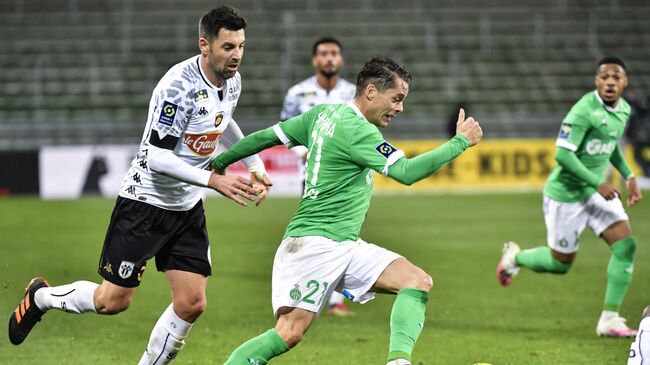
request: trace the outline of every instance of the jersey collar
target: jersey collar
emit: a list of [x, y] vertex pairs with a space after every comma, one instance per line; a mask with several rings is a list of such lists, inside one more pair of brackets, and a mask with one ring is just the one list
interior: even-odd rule
[[348, 102], [347, 105], [349, 107], [359, 116], [363, 118], [367, 121], [367, 120], [358, 107], [351, 101], [352, 102]]
[[[215, 89], [216, 90], [223, 90], [223, 85], [222, 87], [218, 87], [210, 82], [206, 75], [204, 73], [201, 67], [200, 60], [201, 55], [198, 55], [196, 61], [197, 67], [199, 71], [200, 75], [204, 82], [205, 83], [211, 88]], [[225, 87], [225, 82], [224, 85]]]
[[615, 113], [617, 110], [620, 104], [620, 98], [615, 107], [611, 107], [605, 104], [599, 95], [597, 91], [598, 90], [594, 90], [594, 93], [596, 97], [600, 104], [604, 106], [604, 107], [607, 111]]

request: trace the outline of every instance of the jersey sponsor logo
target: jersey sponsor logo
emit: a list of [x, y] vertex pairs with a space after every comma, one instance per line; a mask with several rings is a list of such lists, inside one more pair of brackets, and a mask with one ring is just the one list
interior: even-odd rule
[[220, 133], [192, 134], [186, 133], [183, 140], [184, 144], [195, 154], [201, 156], [208, 156], [212, 154], [216, 149], [218, 145], [219, 140], [222, 134]]
[[389, 144], [388, 142], [384, 141], [379, 145], [375, 147], [375, 150], [385, 157], [388, 158], [390, 155], [396, 151], [396, 148]]
[[570, 135], [572, 131], [572, 126], [571, 124], [563, 123], [560, 129], [559, 135], [558, 138], [567, 139]]
[[603, 143], [600, 139], [591, 139], [586, 145], [586, 150], [589, 155], [604, 154], [611, 154], [614, 150], [616, 146], [616, 142], [612, 141], [607, 143]]
[[219, 112], [218, 112], [215, 118], [215, 120], [214, 124], [215, 128], [219, 126], [222, 122], [223, 121], [224, 113], [225, 112], [221, 111]]
[[123, 279], [127, 279], [130, 278], [133, 272], [134, 267], [134, 263], [127, 261], [122, 261], [120, 264], [118, 272], [119, 276]]
[[208, 94], [206, 89], [202, 89], [195, 92], [194, 97], [194, 101], [197, 103], [208, 99]]
[[167, 101], [165, 101], [162, 107], [160, 116], [158, 122], [165, 125], [172, 126], [178, 107], [176, 104], [171, 103]]

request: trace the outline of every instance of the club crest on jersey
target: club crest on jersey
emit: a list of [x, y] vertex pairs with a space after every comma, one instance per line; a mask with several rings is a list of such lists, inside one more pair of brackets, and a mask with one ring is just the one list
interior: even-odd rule
[[396, 148], [389, 144], [389, 143], [385, 141], [378, 145], [375, 149], [375, 150], [385, 157], [387, 158], [393, 153], [396, 151]]
[[224, 112], [220, 111], [221, 112], [218, 112], [215, 118], [215, 120], [214, 124], [215, 128], [219, 126], [222, 123], [224, 115]]
[[220, 133], [192, 134], [186, 133], [183, 139], [184, 144], [194, 153], [199, 156], [208, 156], [212, 154], [216, 149], [218, 145], [219, 140], [222, 134]]
[[168, 126], [172, 126], [178, 107], [177, 105], [169, 102], [165, 101], [162, 107], [160, 115], [158, 122]]
[[561, 138], [565, 139], [569, 137], [572, 131], [572, 126], [571, 124], [563, 123], [560, 129], [559, 136], [559, 138]]
[[208, 99], [208, 94], [206, 89], [204, 89], [197, 91], [194, 95], [194, 101], [197, 103]]
[[123, 279], [128, 279], [132, 275], [134, 267], [134, 263], [127, 261], [122, 261], [120, 264], [118, 272], [119, 276]]

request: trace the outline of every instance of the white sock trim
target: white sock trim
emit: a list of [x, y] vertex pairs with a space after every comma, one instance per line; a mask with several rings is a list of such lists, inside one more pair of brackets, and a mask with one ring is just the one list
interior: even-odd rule
[[99, 285], [93, 282], [87, 281], [77, 281], [70, 284], [53, 287], [45, 287], [36, 291], [34, 298], [34, 302], [39, 309], [44, 312], [50, 309], [57, 309], [67, 312], [79, 314], [89, 312], [96, 312], [94, 304], [94, 294], [95, 290]]

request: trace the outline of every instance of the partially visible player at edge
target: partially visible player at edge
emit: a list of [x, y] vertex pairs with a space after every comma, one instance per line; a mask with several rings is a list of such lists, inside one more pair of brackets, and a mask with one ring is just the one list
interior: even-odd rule
[[359, 235], [370, 201], [375, 171], [408, 185], [427, 177], [481, 139], [482, 130], [474, 118], [465, 118], [463, 109], [459, 111], [457, 135], [438, 148], [412, 158], [405, 158], [404, 153], [386, 142], [377, 127], [386, 127], [395, 116], [403, 111], [403, 103], [408, 94], [411, 76], [404, 67], [385, 57], [374, 57], [365, 63], [358, 75], [354, 100], [347, 104], [320, 105], [301, 115], [250, 135], [216, 158], [213, 165], [220, 172], [233, 162], [259, 151], [282, 143], [288, 146], [303, 145], [309, 149], [306, 165], [307, 177], [306, 189], [296, 213], [290, 222], [275, 257], [272, 278], [272, 303], [277, 322], [275, 327], [243, 344], [232, 353], [226, 364], [231, 365], [264, 364], [297, 345], [325, 304], [323, 300], [333, 291], [341, 292], [352, 301], [364, 303], [373, 298], [375, 292], [397, 294], [390, 319], [391, 331], [388, 364], [410, 364], [411, 354], [425, 321], [425, 309], [433, 283], [431, 276], [398, 254], [362, 240]]
[[501, 285], [508, 286], [521, 267], [525, 267], [537, 272], [564, 274], [569, 271], [579, 248], [579, 237], [587, 225], [609, 245], [612, 253], [607, 269], [607, 285], [602, 313], [596, 327], [596, 333], [601, 336], [632, 337], [636, 335], [636, 330], [629, 328], [619, 313], [622, 302], [632, 279], [634, 254], [637, 244], [617, 190], [613, 185], [606, 182], [605, 172], [610, 162], [625, 179], [628, 192], [627, 205], [631, 206], [637, 203], [642, 196], [636, 180], [624, 158], [619, 143], [630, 116], [630, 105], [620, 96], [628, 83], [625, 64], [619, 57], [607, 57], [599, 60], [595, 80], [596, 90], [586, 94], [573, 106], [563, 122], [556, 142], [557, 150], [555, 158], [558, 163], [547, 180], [544, 190], [543, 208], [547, 230], [547, 245], [521, 251], [515, 242], [505, 242], [502, 258], [497, 268], [497, 275]]
[[[355, 85], [340, 77], [340, 70], [344, 63], [341, 43], [334, 37], [324, 37], [317, 40], [312, 47], [312, 65], [316, 71], [314, 75], [292, 86], [288, 91], [285, 97], [280, 117], [283, 121], [297, 116], [320, 104], [335, 104], [351, 102], [356, 91]], [[349, 316], [353, 314], [345, 304], [343, 295], [333, 291], [328, 301], [329, 313], [339, 316]], [[307, 154], [307, 149], [303, 146], [295, 146], [290, 150], [299, 155], [303, 164]], [[304, 167], [301, 163], [301, 176], [304, 176]]]
[[639, 329], [634, 342], [631, 344], [628, 359], [627, 365], [648, 365], [650, 360], [650, 306], [648, 306], [643, 310], [642, 319], [639, 325]]
[[220, 175], [207, 170], [216, 153], [219, 141], [229, 145], [244, 137], [232, 118], [241, 90], [241, 79], [238, 72], [244, 49], [246, 22], [233, 7], [222, 6], [204, 14], [199, 23], [199, 46], [201, 53], [172, 67], [159, 82], [152, 94], [148, 117], [139, 151], [123, 181], [106, 236], [97, 272], [104, 278], [101, 285], [88, 281], [80, 281], [52, 288], [43, 278], [35, 278], [29, 283], [23, 300], [12, 314], [9, 323], [9, 339], [14, 344], [20, 344], [47, 310], [57, 309], [72, 313], [94, 312], [107, 315], [119, 313], [128, 308], [139, 285], [148, 260], [155, 256], [157, 270], [165, 272], [172, 294], [172, 301], [153, 328], [148, 345], [138, 364], [166, 364], [172, 361], [183, 346], [193, 324], [205, 309], [207, 277], [211, 274], [210, 250], [202, 201], [202, 187], [209, 187], [245, 206], [242, 197], [253, 201], [253, 195], [260, 194], [263, 200], [266, 194], [265, 184], [270, 184], [262, 161], [257, 156], [246, 160], [253, 184], [248, 179]]

